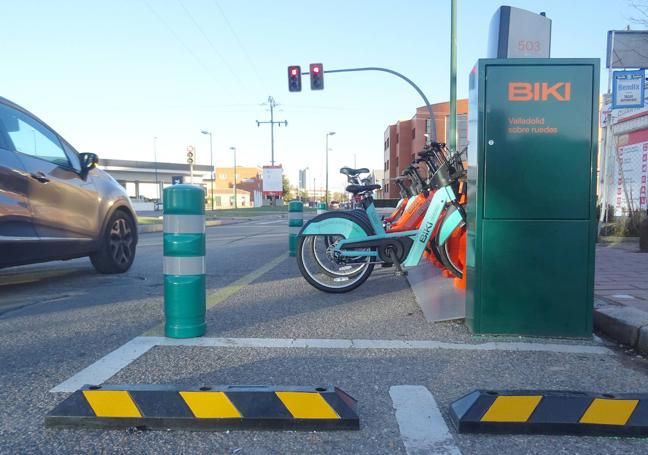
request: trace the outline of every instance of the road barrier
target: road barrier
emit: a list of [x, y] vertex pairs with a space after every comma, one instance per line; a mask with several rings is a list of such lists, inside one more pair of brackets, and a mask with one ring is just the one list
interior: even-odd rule
[[105, 385], [101, 386], [86, 386], [70, 395], [45, 417], [46, 427], [85, 428], [127, 428], [205, 430], [256, 429], [316, 430], [359, 430], [359, 422], [356, 400], [336, 387], [297, 387], [239, 386], [183, 387], [172, 385]]
[[318, 215], [326, 212], [327, 210], [327, 206], [325, 202], [321, 202], [317, 204], [317, 213]]
[[186, 338], [202, 336], [205, 332], [206, 293], [205, 268], [205, 238], [204, 191], [200, 186], [179, 184], [164, 189], [164, 242], [164, 289], [165, 335], [172, 338]]
[[297, 240], [298, 233], [303, 225], [303, 202], [294, 200], [289, 202], [288, 226], [289, 234], [288, 233], [289, 256], [295, 256], [296, 252]]
[[648, 394], [605, 394], [565, 391], [488, 391], [476, 390], [451, 404], [450, 411], [450, 418], [460, 433], [499, 433], [560, 434], [626, 436], [648, 436]]

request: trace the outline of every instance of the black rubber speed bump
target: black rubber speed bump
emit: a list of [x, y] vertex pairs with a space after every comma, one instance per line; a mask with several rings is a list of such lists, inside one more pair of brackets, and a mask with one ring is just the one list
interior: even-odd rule
[[195, 388], [167, 385], [105, 385], [101, 386], [86, 386], [73, 393], [45, 417], [46, 427], [105, 428], [178, 429], [189, 430], [277, 429], [294, 430], [359, 430], [359, 422], [356, 400], [336, 387], [316, 387], [219, 386]]
[[561, 391], [487, 391], [477, 390], [452, 403], [450, 407], [450, 417], [459, 433], [510, 433], [639, 436], [648, 436], [648, 394], [601, 394], [585, 392]]

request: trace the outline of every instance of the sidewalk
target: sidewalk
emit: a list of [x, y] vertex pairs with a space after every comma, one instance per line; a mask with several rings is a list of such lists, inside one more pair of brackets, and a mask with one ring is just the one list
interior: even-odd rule
[[639, 252], [638, 239], [632, 241], [626, 241], [598, 244], [596, 252], [595, 298], [594, 325], [596, 330], [625, 345], [633, 347], [644, 354], [648, 354], [648, 254]]

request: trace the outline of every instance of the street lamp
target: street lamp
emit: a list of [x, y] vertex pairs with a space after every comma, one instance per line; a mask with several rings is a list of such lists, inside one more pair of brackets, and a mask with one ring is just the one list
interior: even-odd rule
[[209, 136], [210, 142], [210, 165], [211, 187], [211, 210], [214, 211], [214, 184], [215, 176], [213, 164], [213, 155], [212, 138], [212, 134], [210, 131], [202, 130], [201, 133]]
[[160, 187], [158, 177], [157, 155], [157, 137], [156, 135], [153, 139], [154, 164], [155, 173], [156, 193], [156, 204], [159, 204], [160, 200]]
[[236, 147], [230, 147], [230, 148], [234, 153], [234, 182], [233, 186], [234, 192], [234, 199], [235, 209], [239, 208], [238, 207], [237, 200], [237, 174], [236, 153]]
[[326, 133], [326, 166], [325, 164], [326, 169], [325, 176], [326, 174], [325, 193], [325, 202], [328, 209], [328, 201], [329, 203], [328, 196], [329, 169], [328, 158], [328, 154], [329, 150], [328, 141], [329, 136], [335, 135], [337, 133], [333, 132], [330, 132]]

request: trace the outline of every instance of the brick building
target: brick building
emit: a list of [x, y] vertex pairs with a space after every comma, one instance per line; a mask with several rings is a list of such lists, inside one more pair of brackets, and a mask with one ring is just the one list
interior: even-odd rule
[[[428, 109], [424, 106], [416, 109], [415, 115], [411, 119], [399, 121], [387, 127], [384, 134], [384, 198], [399, 198], [398, 187], [390, 181], [399, 176], [404, 168], [408, 166], [424, 146], [426, 141], [425, 135], [429, 118]], [[449, 102], [444, 102], [431, 105], [434, 116], [438, 142], [446, 142], [449, 112]], [[467, 145], [467, 119], [468, 99], [457, 100], [457, 146], [460, 150]]]

